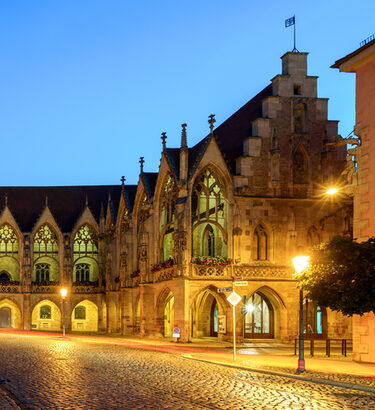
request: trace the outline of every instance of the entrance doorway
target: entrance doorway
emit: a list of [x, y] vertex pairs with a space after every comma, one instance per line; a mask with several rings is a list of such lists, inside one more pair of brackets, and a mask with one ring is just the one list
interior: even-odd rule
[[244, 317], [244, 334], [245, 338], [274, 338], [274, 314], [272, 306], [268, 299], [261, 293], [255, 293], [247, 300], [246, 300], [244, 308], [246, 309]]
[[167, 298], [164, 310], [164, 336], [167, 337], [172, 337], [174, 324], [174, 297], [175, 296], [171, 295]]
[[210, 325], [211, 329], [210, 334], [212, 337], [217, 337], [218, 335], [218, 307], [216, 299], [215, 298], [212, 304], [211, 309]]
[[10, 328], [11, 326], [11, 309], [7, 307], [2, 307], [4, 308], [0, 308], [0, 328]]

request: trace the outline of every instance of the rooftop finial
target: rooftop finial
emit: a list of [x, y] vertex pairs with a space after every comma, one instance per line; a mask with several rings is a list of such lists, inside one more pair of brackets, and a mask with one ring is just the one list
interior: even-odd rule
[[48, 207], [48, 195], [46, 195], [45, 200], [45, 206]]
[[166, 148], [166, 141], [167, 137], [166, 132], [162, 132], [161, 135], [162, 135], [161, 137], [163, 150], [167, 149]]
[[5, 206], [8, 206], [8, 196], [6, 192], [5, 197]]
[[140, 162], [140, 173], [143, 173], [143, 165], [145, 161], [144, 162], [144, 157], [140, 157], [139, 164]]
[[123, 185], [124, 187], [126, 179], [123, 175], [121, 178], [122, 187]]
[[187, 146], [187, 138], [186, 129], [187, 125], [188, 124], [184, 123], [182, 124], [181, 125], [182, 129], [181, 140], [181, 148], [186, 148]]
[[85, 202], [85, 206], [88, 207], [88, 196], [86, 192]]
[[209, 118], [208, 122], [210, 125], [210, 133], [212, 137], [213, 133], [214, 123], [216, 122], [215, 118], [215, 114], [211, 114], [210, 116], [209, 114]]

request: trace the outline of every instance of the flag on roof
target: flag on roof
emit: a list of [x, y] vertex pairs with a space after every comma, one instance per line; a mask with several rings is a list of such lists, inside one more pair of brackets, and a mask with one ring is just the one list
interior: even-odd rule
[[285, 26], [286, 28], [295, 24], [295, 16], [292, 17], [285, 20]]

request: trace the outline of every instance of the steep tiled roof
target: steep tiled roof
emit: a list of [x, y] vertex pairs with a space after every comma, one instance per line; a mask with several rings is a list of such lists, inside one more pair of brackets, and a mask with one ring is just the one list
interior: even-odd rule
[[125, 185], [124, 188], [125, 197], [127, 202], [127, 205], [129, 206], [129, 210], [131, 213], [134, 205], [134, 203], [137, 189], [137, 185]]
[[48, 206], [63, 233], [64, 232], [71, 232], [80, 215], [81, 215], [86, 203], [86, 195], [88, 202], [88, 206], [96, 219], [99, 223], [100, 210], [101, 204], [106, 204], [108, 200], [108, 195], [110, 192], [115, 213], [117, 210], [121, 189], [121, 185], [106, 185], [104, 186], [72, 186], [50, 187], [0, 187], [0, 204], [2, 209], [5, 205], [5, 197], [7, 196], [8, 206], [20, 228], [24, 232], [30, 232], [34, 226], [45, 207], [46, 201], [46, 197], [48, 197]]
[[177, 177], [179, 177], [180, 156], [180, 149], [178, 148], [167, 148], [166, 150], [167, 156], [167, 160], [170, 164], [170, 165], [174, 170], [176, 174]]
[[243, 143], [244, 139], [250, 136], [252, 131], [251, 122], [262, 116], [262, 100], [266, 97], [272, 95], [272, 83], [259, 93], [213, 131], [220, 149], [223, 153], [226, 160], [231, 171], [234, 172], [235, 168], [234, 160], [243, 154]]
[[[270, 84], [214, 130], [214, 135], [220, 149], [224, 156], [230, 170], [234, 173], [235, 167], [235, 159], [243, 154], [243, 143], [244, 139], [250, 136], [252, 131], [251, 122], [262, 116], [262, 100], [266, 97], [272, 95], [272, 84]], [[206, 137], [194, 146], [189, 149], [189, 171], [190, 175], [199, 161], [206, 147], [209, 137]]]
[[158, 175], [158, 173], [156, 172], [143, 172], [141, 175], [145, 184], [145, 186], [148, 192], [149, 197], [152, 198], [154, 194], [154, 190], [155, 188]]

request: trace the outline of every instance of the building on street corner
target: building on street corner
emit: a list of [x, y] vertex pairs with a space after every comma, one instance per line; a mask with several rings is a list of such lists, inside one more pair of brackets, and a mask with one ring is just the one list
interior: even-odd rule
[[[357, 166], [356, 168], [353, 161], [349, 162], [347, 175], [350, 193], [354, 196], [354, 217], [353, 221], [354, 237], [360, 241], [364, 241], [375, 236], [375, 40], [374, 35], [363, 41], [357, 50], [335, 62], [332, 67], [344, 72], [356, 73], [356, 123], [354, 129], [354, 133], [357, 138], [357, 142], [350, 152]], [[358, 361], [371, 362], [375, 363], [375, 347], [373, 342], [375, 338], [375, 315], [370, 312], [361, 317], [356, 314], [353, 318], [353, 359]]]
[[[123, 184], [116, 186], [43, 187], [2, 187], [0, 193], [3, 202], [0, 218], [0, 327], [49, 330], [60, 330], [62, 324], [60, 287], [65, 286], [69, 291], [65, 303], [65, 322], [67, 329], [75, 331], [104, 331], [144, 337], [171, 337], [174, 327], [181, 329], [181, 340], [205, 337], [216, 337], [221, 340], [232, 340], [232, 310], [225, 293], [217, 290], [232, 287], [233, 278], [243, 283], [234, 288], [243, 300], [236, 307], [237, 335], [240, 339], [266, 339], [293, 340], [298, 334], [298, 292], [290, 258], [335, 235], [350, 235], [352, 231], [352, 203], [349, 199], [329, 200], [323, 194], [329, 184], [339, 182], [346, 163], [346, 147], [333, 146], [337, 133], [337, 122], [327, 119], [328, 99], [317, 97], [317, 77], [307, 75], [307, 53], [289, 52], [282, 56], [282, 73], [275, 76], [265, 88], [216, 128], [214, 115], [209, 116], [209, 134], [195, 145], [188, 147], [188, 126], [182, 123], [180, 148], [168, 148], [166, 135], [162, 133], [162, 153], [158, 172], [145, 172], [145, 160], [140, 158], [140, 174], [137, 186]], [[305, 300], [305, 334], [307, 338], [351, 338], [351, 321], [339, 314]]]

